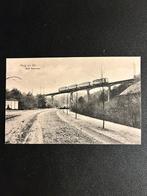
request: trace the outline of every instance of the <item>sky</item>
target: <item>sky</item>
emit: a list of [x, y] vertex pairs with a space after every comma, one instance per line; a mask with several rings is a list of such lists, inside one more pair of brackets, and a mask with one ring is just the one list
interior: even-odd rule
[[33, 94], [42, 93], [48, 93], [55, 92], [61, 87], [84, 82], [92, 81], [101, 77], [101, 73], [103, 72], [103, 77], [108, 78], [109, 82], [133, 78], [133, 74], [140, 74], [140, 70], [141, 58], [139, 57], [65, 57], [61, 58], [6, 58], [6, 78], [10, 76], [16, 76], [21, 78], [12, 78], [6, 79], [6, 88], [10, 90], [16, 88], [24, 92], [32, 92]]

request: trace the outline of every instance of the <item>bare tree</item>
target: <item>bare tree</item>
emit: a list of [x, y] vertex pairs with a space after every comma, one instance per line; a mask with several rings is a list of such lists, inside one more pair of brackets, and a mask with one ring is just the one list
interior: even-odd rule
[[11, 79], [15, 79], [15, 78], [20, 80], [23, 79], [17, 76], [9, 76], [5, 78], [7, 79], [5, 80]]

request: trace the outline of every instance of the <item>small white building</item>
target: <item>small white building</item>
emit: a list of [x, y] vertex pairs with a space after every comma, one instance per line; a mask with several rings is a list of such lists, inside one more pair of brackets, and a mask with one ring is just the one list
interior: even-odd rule
[[5, 105], [5, 109], [18, 109], [19, 103], [16, 99], [9, 99], [11, 100], [6, 100]]

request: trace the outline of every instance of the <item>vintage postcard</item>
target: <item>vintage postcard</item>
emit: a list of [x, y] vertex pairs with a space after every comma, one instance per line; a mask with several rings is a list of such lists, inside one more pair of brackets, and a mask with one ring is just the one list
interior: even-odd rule
[[141, 61], [141, 57], [60, 57], [56, 58], [10, 58], [6, 59], [6, 91], [5, 114], [5, 143], [8, 144], [141, 144]]

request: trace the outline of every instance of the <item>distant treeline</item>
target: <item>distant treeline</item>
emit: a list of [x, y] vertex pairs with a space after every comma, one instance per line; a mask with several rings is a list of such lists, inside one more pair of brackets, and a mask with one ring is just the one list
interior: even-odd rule
[[[89, 116], [114, 122], [122, 124], [129, 126], [140, 128], [140, 116], [141, 110], [140, 105], [141, 107], [141, 102], [140, 93], [136, 94], [119, 95], [122, 91], [126, 89], [126, 84], [123, 84], [118, 87], [114, 88], [111, 92], [110, 96], [111, 98], [109, 102], [108, 101], [108, 94], [107, 90], [103, 91], [99, 91], [99, 92], [91, 94], [89, 101], [88, 100], [87, 96], [82, 97], [82, 96], [78, 98], [78, 100], [77, 107], [75, 103], [74, 103], [72, 107], [72, 111]], [[104, 104], [104, 110], [103, 107], [103, 102]]]
[[22, 93], [22, 92], [15, 88], [11, 90], [6, 90], [6, 98], [7, 100], [16, 99], [19, 103], [19, 109], [25, 110], [26, 109], [44, 108], [48, 107], [52, 107], [51, 105], [47, 104], [45, 96], [44, 96], [40, 94], [39, 94], [35, 96], [30, 92], [26, 93]]

